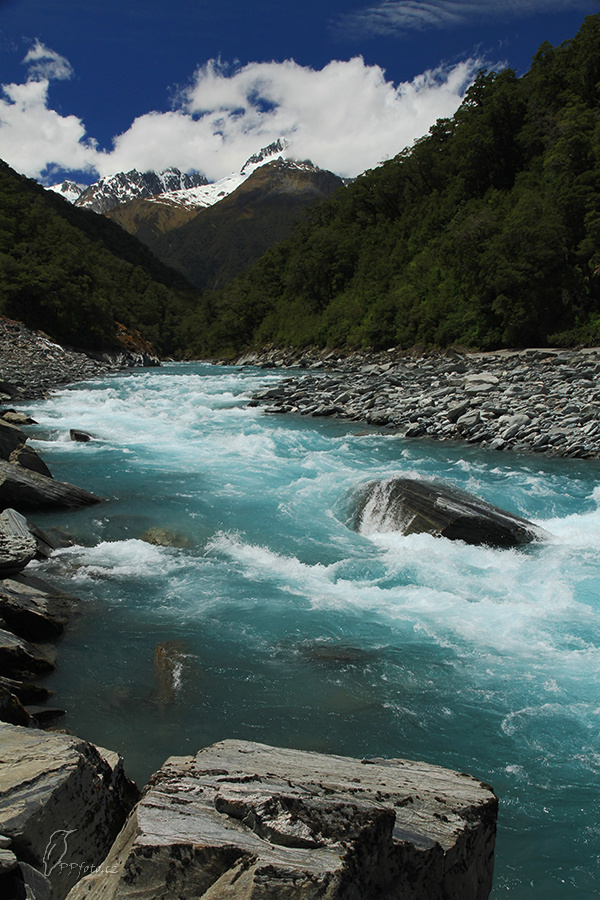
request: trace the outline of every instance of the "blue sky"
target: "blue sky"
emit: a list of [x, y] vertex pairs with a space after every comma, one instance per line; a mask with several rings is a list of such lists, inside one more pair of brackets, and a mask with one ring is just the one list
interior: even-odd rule
[[161, 169], [173, 164], [184, 170], [201, 170], [213, 180], [239, 168], [248, 156], [281, 135], [289, 141], [289, 154], [345, 175], [355, 175], [406, 147], [441, 116], [452, 115], [477, 68], [509, 65], [522, 75], [543, 40], [557, 44], [575, 35], [586, 14], [600, 13], [600, 0], [391, 0], [220, 0], [0, 0], [0, 156], [20, 171], [51, 184], [71, 171], [80, 182], [127, 169]]

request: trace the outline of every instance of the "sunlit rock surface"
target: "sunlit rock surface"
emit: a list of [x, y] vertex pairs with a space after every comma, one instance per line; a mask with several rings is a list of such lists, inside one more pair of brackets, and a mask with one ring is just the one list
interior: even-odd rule
[[194, 757], [170, 758], [155, 775], [99, 872], [83, 879], [69, 894], [69, 900], [126, 900], [155, 900], [159, 898], [251, 900], [255, 898], [349, 900], [485, 900], [491, 888], [497, 805], [492, 789], [469, 776], [424, 763], [401, 760], [360, 760], [285, 749], [241, 741], [223, 741], [201, 751]]
[[75, 736], [48, 732], [0, 723], [0, 834], [10, 839], [10, 849], [18, 859], [33, 866], [51, 881], [54, 900], [61, 900], [82, 874], [101, 863], [138, 795], [136, 787], [124, 775], [122, 761], [116, 754], [98, 748]]

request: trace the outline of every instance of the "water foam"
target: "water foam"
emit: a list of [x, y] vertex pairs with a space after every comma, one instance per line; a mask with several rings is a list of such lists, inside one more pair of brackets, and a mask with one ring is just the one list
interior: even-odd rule
[[[55, 476], [93, 487], [113, 499], [99, 511], [51, 515], [51, 522], [75, 531], [80, 545], [64, 550], [37, 570], [59, 569], [82, 597], [94, 598], [89, 623], [65, 636], [56, 680], [67, 693], [68, 727], [78, 732], [77, 714], [89, 689], [96, 721], [115, 732], [98, 735], [131, 758], [147, 758], [154, 743], [162, 753], [192, 752], [225, 734], [359, 755], [408, 756], [457, 767], [495, 783], [502, 805], [496, 872], [498, 897], [508, 884], [535, 900], [545, 900], [563, 872], [582, 893], [593, 882], [591, 860], [599, 835], [589, 828], [589, 811], [597, 802], [600, 647], [600, 496], [594, 463], [524, 459], [445, 444], [407, 443], [396, 435], [354, 434], [355, 425], [268, 415], [244, 404], [252, 391], [278, 381], [285, 374], [176, 364], [168, 369], [109, 379], [105, 385], [81, 385], [32, 406]], [[552, 534], [547, 541], [518, 550], [496, 550], [424, 535], [403, 536], [393, 531], [357, 533], [350, 528], [355, 491], [368, 481], [395, 476], [441, 478], [542, 525]], [[171, 638], [190, 644], [185, 656], [196, 669], [174, 685], [177, 703], [159, 713], [167, 747], [161, 744], [155, 705], [144, 715], [143, 693], [151, 690], [154, 646]], [[138, 539], [148, 527], [166, 524], [190, 540], [185, 549], [159, 547]], [[93, 444], [78, 445], [67, 440], [71, 426], [98, 436]], [[115, 680], [117, 700], [96, 688], [103, 678]], [[98, 667], [88, 690], [83, 681], [91, 657]], [[536, 834], [535, 848], [529, 855], [522, 834]], [[548, 820], [563, 823], [548, 837]], [[309, 652], [327, 642], [329, 655]], [[129, 676], [138, 691], [131, 706]], [[365, 654], [349, 661], [348, 647]]]

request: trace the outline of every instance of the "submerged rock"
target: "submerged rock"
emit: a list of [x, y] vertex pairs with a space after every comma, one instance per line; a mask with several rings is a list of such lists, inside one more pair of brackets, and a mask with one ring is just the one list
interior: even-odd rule
[[404, 534], [427, 533], [473, 544], [485, 544], [497, 547], [512, 547], [542, 539], [545, 533], [540, 527], [442, 481], [425, 481], [401, 477], [393, 477], [380, 482], [374, 482], [369, 485], [361, 498], [355, 518], [355, 529], [363, 533], [398, 531]]
[[109, 751], [102, 750], [74, 736], [0, 724], [0, 833], [11, 839], [10, 849], [19, 858], [50, 879], [54, 900], [62, 900], [73, 885], [91, 867], [100, 865], [139, 793], [135, 785], [125, 777], [120, 757]]
[[272, 747], [241, 741], [223, 741], [201, 751], [194, 757], [171, 757], [153, 778], [99, 871], [86, 877], [69, 893], [69, 900], [149, 900], [155, 898], [253, 900], [442, 900], [450, 897], [465, 900], [486, 900], [491, 887], [497, 808], [494, 791], [469, 776], [424, 763], [401, 760], [359, 760]]
[[159, 643], [155, 648], [154, 663], [154, 670], [156, 682], [156, 701], [161, 708], [171, 705], [176, 699], [181, 686], [184, 668], [189, 651], [186, 645], [182, 642], [174, 640]]
[[189, 548], [191, 541], [185, 536], [180, 534], [168, 527], [154, 526], [148, 529], [140, 536], [140, 540], [154, 545], [182, 549]]

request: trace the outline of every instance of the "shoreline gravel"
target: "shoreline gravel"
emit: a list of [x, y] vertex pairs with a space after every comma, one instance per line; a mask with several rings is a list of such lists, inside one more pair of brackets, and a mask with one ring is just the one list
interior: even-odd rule
[[[498, 451], [508, 450], [549, 456], [589, 459], [600, 459], [600, 347], [570, 350], [543, 348], [476, 353], [456, 349], [436, 353], [388, 351], [376, 354], [313, 349], [299, 351], [266, 348], [259, 352], [248, 352], [236, 360], [234, 364], [293, 370], [278, 384], [256, 393], [250, 402], [274, 413], [336, 418], [360, 423], [409, 438], [460, 441]], [[28, 329], [21, 323], [0, 317], [0, 400], [5, 403], [47, 398], [52, 388], [121, 371], [140, 361], [127, 353], [94, 357], [59, 346], [45, 334]]]
[[477, 353], [457, 351], [413, 356], [392, 351], [377, 354], [295, 353], [272, 350], [239, 358], [236, 364], [309, 368], [308, 373], [298, 373], [254, 395], [252, 403], [268, 406], [270, 412], [329, 417], [364, 423], [411, 438], [460, 441], [499, 451], [530, 452], [547, 456], [589, 459], [600, 458], [600, 348], [569, 350], [544, 348]]
[[0, 402], [44, 399], [52, 389], [72, 383], [120, 371], [141, 362], [142, 354], [121, 352], [92, 355], [62, 347], [45, 334], [28, 328], [20, 322], [0, 317]]

